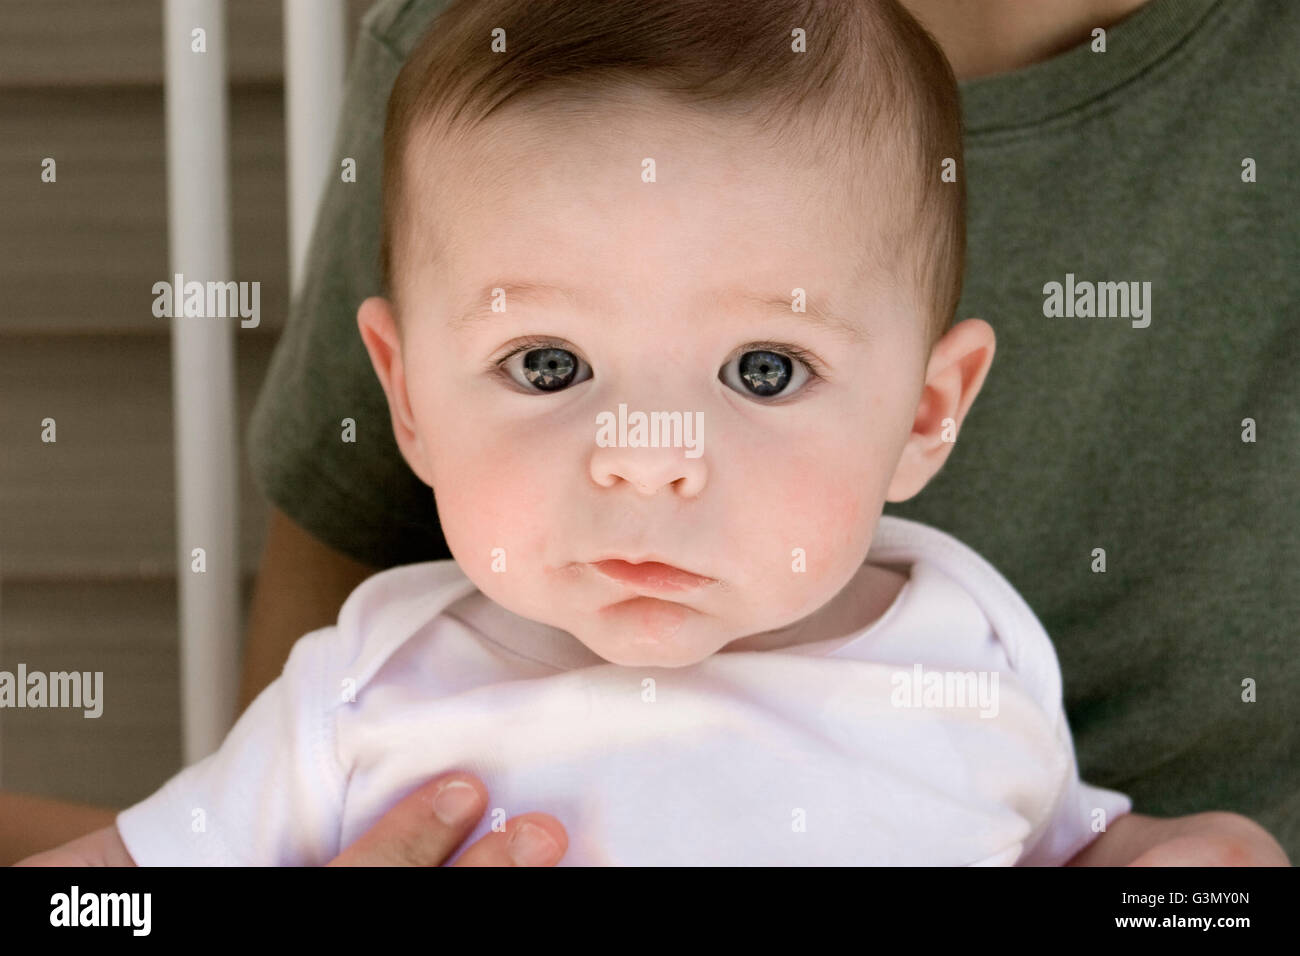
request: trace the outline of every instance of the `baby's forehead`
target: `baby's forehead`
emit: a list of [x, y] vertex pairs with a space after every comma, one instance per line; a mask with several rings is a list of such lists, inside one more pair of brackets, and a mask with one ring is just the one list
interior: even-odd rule
[[538, 107], [507, 109], [469, 130], [444, 128], [430, 121], [408, 141], [403, 157], [407, 176], [440, 195], [445, 192], [470, 193], [476, 205], [489, 204], [505, 186], [527, 191], [556, 182], [568, 170], [579, 184], [589, 175], [608, 173], [632, 189], [666, 191], [679, 182], [698, 181], [748, 184], [752, 201], [762, 201], [765, 188], [775, 183], [810, 193], [807, 203], [823, 200], [842, 208], [850, 192], [874, 195], [877, 205], [895, 195], [903, 183], [899, 151], [889, 141], [896, 135], [883, 128], [870, 142], [856, 143], [841, 134], [829, 140], [811, 125], [796, 132], [774, 133], [747, 116], [723, 112], [715, 116], [699, 108], [674, 104], [661, 95], [649, 100], [605, 100], [576, 111], [562, 100]]
[[[502, 288], [506, 304], [565, 308], [595, 289], [614, 298], [635, 277], [662, 286], [688, 287], [665, 299], [705, 309], [795, 308], [841, 336], [850, 336], [861, 324], [835, 320], [884, 285], [896, 283], [900, 217], [885, 195], [894, 184], [887, 175], [876, 177], [877, 199], [863, 212], [863, 183], [848, 188], [841, 181], [852, 165], [822, 156], [816, 163], [738, 134], [745, 127], [702, 129], [698, 119], [645, 109], [615, 130], [572, 119], [552, 126], [534, 116], [523, 122], [503, 123], [453, 144], [446, 139], [411, 143], [408, 174], [420, 182], [409, 209], [414, 242], [423, 248], [416, 259], [441, 262], [439, 287], [454, 286], [442, 305], [455, 318], [488, 306], [492, 289]], [[594, 300], [572, 320], [603, 314]], [[571, 281], [560, 281], [555, 274], [567, 271], [582, 273]], [[540, 291], [542, 285], [569, 289], [571, 294]], [[629, 143], [628, 130], [643, 138]]]

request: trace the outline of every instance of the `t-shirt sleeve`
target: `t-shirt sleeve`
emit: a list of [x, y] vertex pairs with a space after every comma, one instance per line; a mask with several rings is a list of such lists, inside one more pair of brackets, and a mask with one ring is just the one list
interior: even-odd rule
[[[380, 4], [366, 15], [349, 69], [331, 169], [317, 212], [300, 288], [293, 296], [288, 322], [278, 342], [251, 417], [247, 435], [249, 464], [260, 490], [280, 510], [315, 537], [359, 561], [379, 567], [452, 557], [440, 529], [432, 491], [409, 470], [396, 445], [384, 394], [367, 355], [355, 321], [360, 302], [383, 291], [379, 263], [383, 133], [387, 99], [410, 43], [446, 3]], [[344, 159], [355, 162], [355, 182], [345, 182], [341, 174]], [[344, 441], [345, 419], [350, 419], [353, 440]]]
[[295, 643], [283, 671], [243, 713], [217, 751], [178, 773], [152, 795], [118, 814], [116, 826], [132, 858], [141, 866], [278, 866], [321, 865], [338, 854], [339, 826], [346, 776], [337, 756], [335, 702], [339, 694], [326, 655], [337, 632], [332, 626], [309, 634]]
[[1021, 866], [1062, 866], [1095, 839], [1119, 817], [1132, 810], [1132, 801], [1127, 795], [1120, 792], [1087, 784], [1081, 780], [1069, 727], [1063, 709], [1057, 713], [1058, 736], [1068, 750], [1069, 762], [1064, 784], [1048, 821], [1017, 862]]

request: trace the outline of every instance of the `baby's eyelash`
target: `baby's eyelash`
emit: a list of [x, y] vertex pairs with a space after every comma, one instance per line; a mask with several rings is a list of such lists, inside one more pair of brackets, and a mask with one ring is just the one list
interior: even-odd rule
[[753, 351], [771, 351], [787, 355], [800, 360], [808, 366], [813, 375], [820, 378], [824, 376], [824, 366], [814, 355], [799, 347], [775, 341], [759, 341], [745, 344], [736, 351], [737, 356]]
[[[745, 344], [736, 351], [736, 357], [752, 351], [771, 351], [787, 355], [803, 362], [816, 377], [824, 377], [825, 367], [817, 357], [800, 347], [774, 341], [757, 341]], [[500, 370], [508, 360], [519, 353], [538, 348], [557, 348], [569, 350], [565, 342], [544, 336], [533, 336], [521, 340], [507, 354], [489, 363], [485, 371]]]
[[491, 371], [502, 369], [505, 363], [514, 356], [522, 352], [539, 348], [556, 348], [568, 350], [566, 344], [559, 340], [545, 337], [533, 336], [521, 340], [506, 354], [498, 359], [489, 362], [485, 371]]

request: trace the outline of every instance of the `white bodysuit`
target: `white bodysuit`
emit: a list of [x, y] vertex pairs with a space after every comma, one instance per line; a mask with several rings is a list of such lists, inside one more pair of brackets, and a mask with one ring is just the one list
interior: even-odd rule
[[605, 662], [566, 632], [521, 618], [487, 599], [451, 560], [401, 566], [371, 576], [349, 595], [336, 623], [297, 641], [282, 673], [243, 714], [217, 752], [178, 773], [159, 790], [116, 817], [122, 839], [139, 865], [313, 865], [326, 863], [359, 837], [402, 797], [443, 771], [458, 769], [479, 776], [489, 793], [489, 810], [463, 847], [513, 816], [537, 810], [559, 818], [570, 838], [564, 865], [1061, 865], [1132, 805], [1127, 796], [1079, 781], [1055, 651], [1037, 618], [1011, 585], [975, 552], [936, 528], [882, 515], [866, 561], [910, 568], [909, 581], [883, 616], [856, 634], [782, 649], [720, 653], [685, 668], [625, 667]]

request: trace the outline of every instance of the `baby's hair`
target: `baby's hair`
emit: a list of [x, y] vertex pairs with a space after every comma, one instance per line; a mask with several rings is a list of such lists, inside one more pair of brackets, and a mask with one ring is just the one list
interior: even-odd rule
[[[965, 259], [965, 201], [960, 96], [952, 70], [936, 42], [896, 0], [454, 0], [433, 22], [400, 69], [388, 101], [384, 136], [383, 227], [380, 261], [384, 292], [401, 315], [394, 278], [412, 260], [413, 214], [407, 151], [451, 150], [509, 103], [559, 108], [575, 115], [613, 101], [618, 94], [653, 91], [723, 122], [746, 121], [771, 142], [828, 167], [852, 190], [835, 211], [851, 229], [870, 218], [883, 232], [863, 245], [859, 269], [902, 270], [923, 298], [916, 304], [928, 314], [928, 346], [950, 327], [960, 297]], [[420, 233], [419, 255], [439, 255], [438, 238]], [[504, 30], [505, 52], [492, 51], [494, 31]], [[795, 52], [796, 31], [802, 31], [807, 52]], [[434, 221], [449, 212], [421, 210]], [[940, 179], [946, 163], [956, 176]]]

